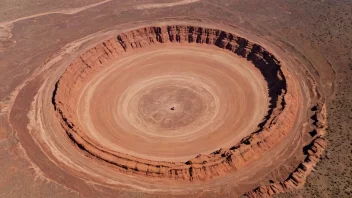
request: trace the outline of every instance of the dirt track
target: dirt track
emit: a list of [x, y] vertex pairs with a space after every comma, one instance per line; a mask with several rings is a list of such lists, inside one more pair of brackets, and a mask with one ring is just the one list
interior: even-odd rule
[[[227, 25], [217, 24], [204, 20], [204, 27], [199, 27], [197, 22], [186, 19], [175, 20], [163, 20], [159, 22], [126, 24], [114, 29], [99, 32], [74, 41], [63, 47], [61, 52], [53, 55], [23, 83], [12, 92], [13, 96], [1, 103], [5, 115], [8, 111], [10, 126], [15, 130], [28, 159], [36, 169], [39, 178], [45, 178], [63, 185], [85, 196], [110, 196], [118, 192], [139, 193], [145, 196], [215, 196], [221, 196], [230, 191], [233, 196], [244, 194], [248, 196], [269, 196], [301, 187], [321, 157], [326, 146], [325, 134], [326, 122], [326, 91], [321, 84], [313, 70], [289, 48], [285, 49], [258, 35]], [[318, 77], [329, 79], [325, 74]], [[5, 92], [7, 87], [0, 91]]]

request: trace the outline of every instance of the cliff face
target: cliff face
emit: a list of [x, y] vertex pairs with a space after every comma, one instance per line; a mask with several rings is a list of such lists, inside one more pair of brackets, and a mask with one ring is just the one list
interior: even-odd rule
[[306, 145], [303, 149], [306, 155], [306, 157], [303, 162], [299, 164], [297, 168], [291, 173], [285, 181], [277, 182], [269, 185], [263, 186], [258, 187], [252, 191], [246, 193], [245, 196], [252, 198], [261, 197], [272, 197], [272, 195], [285, 192], [296, 189], [302, 187], [305, 183], [307, 177], [314, 169], [314, 168], [320, 160], [322, 156], [327, 145], [327, 141], [324, 137], [326, 128], [326, 108], [324, 103], [318, 103], [314, 108], [315, 112], [312, 117], [313, 125], [315, 125], [313, 132], [314, 140], [310, 144]]
[[259, 197], [272, 197], [272, 195], [280, 193], [289, 191], [303, 186], [305, 182], [307, 177], [312, 171], [316, 165], [319, 161], [327, 145], [327, 141], [322, 137], [318, 137], [309, 145], [308, 150], [308, 155], [305, 160], [305, 161], [300, 164], [293, 173], [289, 176], [287, 180], [278, 183], [274, 183], [267, 186], [262, 186], [258, 187], [252, 191], [245, 194], [248, 197], [254, 198]]
[[[298, 107], [298, 95], [295, 83], [289, 73], [272, 54], [259, 45], [237, 36], [220, 30], [189, 26], [165, 26], [161, 27], [147, 27], [120, 34], [114, 38], [111, 38], [92, 48], [77, 58], [69, 67], [57, 83], [53, 96], [53, 104], [59, 118], [68, 136], [77, 147], [93, 157], [117, 168], [118, 171], [128, 174], [136, 174], [150, 177], [167, 178], [183, 182], [191, 182], [197, 180], [206, 180], [233, 172], [243, 167], [259, 158], [267, 151], [274, 148], [276, 144], [290, 132], [294, 123]], [[222, 149], [207, 155], [199, 155], [184, 163], [178, 163], [155, 161], [139, 158], [121, 153], [113, 152], [96, 144], [84, 134], [75, 117], [75, 101], [82, 86], [88, 81], [90, 76], [102, 69], [109, 62], [116, 60], [126, 52], [132, 52], [136, 49], [156, 45], [161, 45], [165, 43], [195, 43], [201, 45], [213, 45], [226, 50], [251, 62], [259, 69], [267, 82], [269, 88], [270, 108], [265, 120], [257, 125], [259, 129], [229, 149]], [[259, 188], [247, 196], [253, 196], [266, 193], [270, 195], [301, 183], [305, 178], [306, 173], [310, 171], [312, 166], [325, 146], [325, 142], [321, 137], [314, 141], [308, 155], [309, 161], [305, 162], [292, 174], [291, 179], [282, 183]]]

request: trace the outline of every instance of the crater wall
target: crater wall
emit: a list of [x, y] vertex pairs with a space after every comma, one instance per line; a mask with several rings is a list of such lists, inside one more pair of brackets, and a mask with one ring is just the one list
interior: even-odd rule
[[[75, 59], [56, 84], [52, 102], [58, 118], [67, 135], [76, 147], [93, 158], [115, 167], [119, 172], [147, 177], [169, 179], [181, 182], [189, 182], [209, 180], [239, 171], [252, 162], [261, 158], [267, 152], [272, 149], [284, 138], [291, 133], [297, 120], [296, 116], [299, 107], [300, 93], [297, 85], [290, 73], [273, 55], [261, 46], [246, 39], [221, 30], [190, 26], [161, 26], [147, 27], [120, 34], [97, 45]], [[247, 61], [254, 65], [260, 72], [266, 83], [269, 100], [269, 107], [266, 114], [253, 132], [231, 147], [215, 150], [211, 153], [207, 154], [202, 153], [184, 162], [173, 162], [149, 160], [124, 153], [112, 151], [88, 137], [80, 125], [76, 112], [77, 99], [83, 86], [93, 78], [95, 74], [127, 54], [136, 52], [140, 49], [146, 49], [161, 45], [181, 45], [215, 46]], [[303, 162], [291, 176], [282, 184], [259, 188], [247, 195], [254, 196], [263, 193], [273, 194], [291, 186], [296, 186], [303, 181], [312, 166], [326, 145], [324, 138], [317, 138], [312, 144], [308, 152], [307, 162]], [[320, 135], [324, 132], [319, 131]]]

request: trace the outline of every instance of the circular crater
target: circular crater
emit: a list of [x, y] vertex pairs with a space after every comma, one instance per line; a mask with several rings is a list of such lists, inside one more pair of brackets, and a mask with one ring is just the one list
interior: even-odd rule
[[[293, 62], [280, 61], [263, 46], [232, 33], [216, 29], [183, 25], [145, 27], [125, 32], [110, 38], [89, 49], [74, 60], [56, 82], [54, 90], [51, 95], [55, 118], [60, 124], [60, 128], [51, 137], [59, 149], [59, 143], [54, 141], [55, 137], [65, 136], [65, 140], [61, 139], [64, 148], [59, 153], [69, 153], [66, 157], [57, 157], [76, 169], [88, 173], [95, 172], [91, 176], [95, 178], [105, 178], [102, 183], [121, 183], [140, 188], [150, 188], [156, 191], [169, 191], [170, 182], [178, 184], [170, 190], [177, 191], [203, 189], [225, 184], [251, 180], [261, 181], [265, 172], [275, 170], [277, 164], [282, 164], [302, 146], [302, 137], [303, 131], [313, 130], [307, 145], [303, 149], [306, 159], [294, 162], [293, 169], [286, 169], [284, 174], [271, 177], [282, 180], [278, 183], [272, 182], [247, 194], [256, 195], [270, 190], [280, 192], [299, 186], [315, 164], [326, 144], [322, 137], [325, 129], [325, 106], [319, 102], [320, 93], [315, 87], [298, 80], [297, 73], [292, 72]], [[85, 154], [77, 158], [76, 152]], [[308, 119], [308, 112], [315, 114]], [[248, 181], [246, 185], [254, 185]]]
[[[262, 150], [260, 143], [266, 144], [266, 140], [288, 132], [294, 123], [294, 118], [287, 119], [280, 125], [280, 129], [268, 125], [267, 121], [272, 120], [279, 115], [297, 112], [297, 93], [294, 89], [289, 93], [292, 99], [289, 109], [285, 109], [286, 103], [284, 97], [287, 93], [287, 82], [279, 61], [262, 47], [245, 39], [226, 32], [211, 29], [182, 26], [153, 27], [136, 30], [122, 34], [109, 40], [80, 56], [66, 71], [58, 82], [54, 98], [54, 104], [68, 133], [85, 151], [115, 164], [124, 171], [133, 170], [142, 174], [170, 178], [183, 181], [206, 180], [241, 168], [242, 164], [255, 158], [253, 145]], [[236, 147], [249, 147], [246, 154]], [[250, 139], [258, 139], [252, 146]]]

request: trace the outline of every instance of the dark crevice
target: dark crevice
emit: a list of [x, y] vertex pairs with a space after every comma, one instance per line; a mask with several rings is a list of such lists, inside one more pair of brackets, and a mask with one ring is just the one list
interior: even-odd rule
[[85, 62], [81, 56], [80, 57], [81, 61], [89, 68], [90, 68], [92, 67], [88, 64], [87, 64], [86, 60]]
[[52, 101], [51, 99], [55, 112], [57, 109], [57, 107], [55, 106], [57, 106], [55, 98], [58, 90], [58, 86], [59, 82], [58, 80], [55, 84], [52, 96]]
[[107, 56], [109, 56], [109, 55], [105, 50], [106, 49], [111, 53], [109, 54], [113, 54], [111, 50], [108, 48], [105, 42], [103, 42], [104, 48], [104, 51]]
[[120, 35], [116, 37], [118, 38], [117, 39], [121, 46], [123, 47], [124, 51], [128, 50], [126, 49], [127, 47], [125, 43], [121, 37]]

